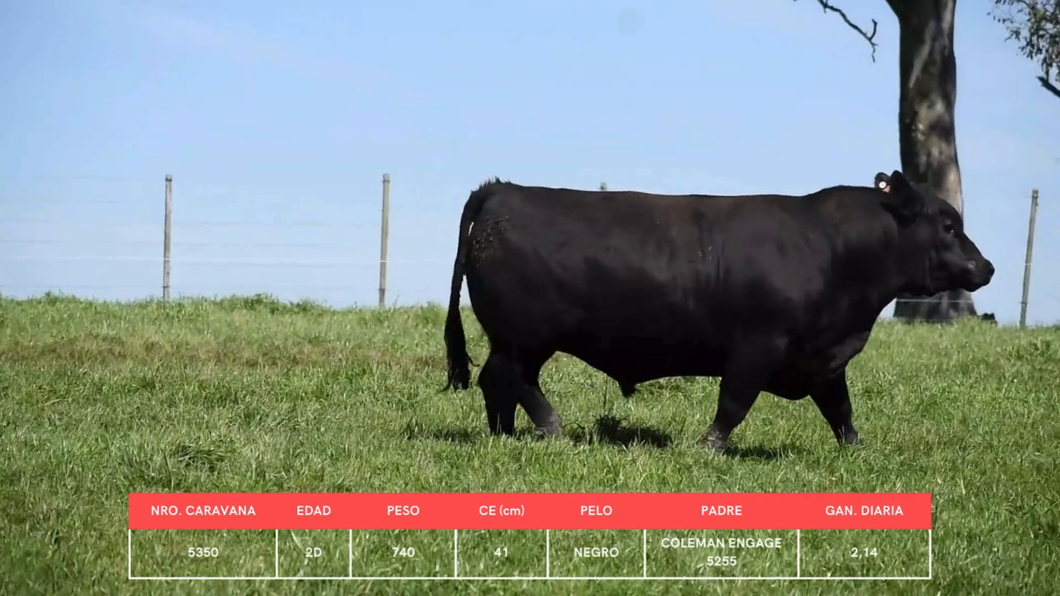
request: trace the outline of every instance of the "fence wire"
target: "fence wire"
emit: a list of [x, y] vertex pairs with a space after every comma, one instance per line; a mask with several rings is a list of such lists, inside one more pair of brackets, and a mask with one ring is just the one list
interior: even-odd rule
[[[352, 194], [350, 182], [290, 181], [286, 191], [272, 183], [219, 184], [173, 181], [168, 284], [163, 278], [164, 177], [78, 176], [44, 176], [16, 181], [0, 179], [0, 295], [33, 295], [50, 291], [104, 295], [110, 299], [153, 298], [171, 291], [179, 296], [192, 294], [273, 293], [337, 304], [390, 303], [400, 295], [412, 303], [447, 303], [460, 212], [470, 189], [402, 189], [390, 198], [388, 177], [384, 190], [363, 180]], [[1056, 229], [1060, 216], [1058, 207], [1039, 198], [1028, 310], [1032, 319], [1047, 323], [1060, 320], [1060, 244], [1040, 231]], [[1004, 300], [995, 300], [1010, 320], [1019, 312], [1024, 264], [1021, 247], [1019, 263], [995, 263], [999, 270], [1006, 265]], [[1026, 209], [1014, 209], [1012, 220], [1005, 219], [1006, 231], [1023, 246], [1027, 231]], [[388, 214], [386, 252], [381, 245], [383, 214]], [[902, 298], [903, 303], [936, 302], [928, 298]], [[982, 304], [979, 297], [948, 302]]]

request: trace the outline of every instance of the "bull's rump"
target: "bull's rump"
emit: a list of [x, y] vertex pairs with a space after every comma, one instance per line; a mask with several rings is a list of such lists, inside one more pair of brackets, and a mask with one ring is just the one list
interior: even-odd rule
[[670, 196], [628, 192], [597, 192], [505, 186], [499, 186], [477, 217], [468, 237], [467, 285], [476, 315], [489, 337], [528, 349], [540, 348], [571, 353], [617, 378], [649, 377], [685, 374], [718, 374], [735, 335], [761, 325], [775, 325], [794, 296], [788, 286], [795, 277], [804, 285], [808, 277], [796, 272], [793, 264], [804, 261], [809, 246], [800, 226], [805, 224], [805, 204], [793, 197], [738, 197]]

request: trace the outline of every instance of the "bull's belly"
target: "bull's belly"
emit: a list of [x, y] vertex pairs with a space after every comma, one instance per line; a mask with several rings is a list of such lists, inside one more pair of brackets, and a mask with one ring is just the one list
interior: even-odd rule
[[[637, 346], [612, 343], [606, 347], [585, 342], [571, 342], [557, 350], [579, 359], [625, 386], [632, 386], [665, 378], [689, 376], [722, 378], [730, 351], [724, 347], [674, 343], [643, 343]], [[814, 389], [843, 369], [845, 365], [822, 366], [819, 359], [796, 354], [790, 356], [766, 378], [761, 378], [762, 390], [787, 400], [800, 400], [809, 396]]]
[[606, 344], [584, 341], [567, 341], [557, 350], [575, 357], [624, 385], [633, 385], [669, 377], [690, 376], [719, 377], [722, 373], [727, 359], [727, 352], [719, 347], [698, 345], [688, 342], [613, 341]]
[[772, 374], [765, 384], [763, 390], [782, 398], [795, 401], [803, 399], [809, 396], [814, 387], [827, 378], [827, 373], [802, 371], [788, 362], [783, 367]]

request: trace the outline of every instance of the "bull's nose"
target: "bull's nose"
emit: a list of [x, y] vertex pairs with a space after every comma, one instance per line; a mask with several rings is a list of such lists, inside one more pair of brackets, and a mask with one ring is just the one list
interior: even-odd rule
[[995, 269], [992, 263], [988, 260], [984, 258], [981, 258], [972, 260], [967, 263], [967, 270], [970, 275], [970, 278], [975, 280], [975, 284], [980, 287], [989, 284], [992, 279]]

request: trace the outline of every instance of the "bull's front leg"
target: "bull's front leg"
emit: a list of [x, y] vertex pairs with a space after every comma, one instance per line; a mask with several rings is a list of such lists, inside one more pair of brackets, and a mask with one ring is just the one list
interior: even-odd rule
[[810, 394], [812, 399], [828, 423], [839, 445], [855, 445], [860, 443], [860, 437], [852, 421], [852, 408], [850, 400], [845, 367], [842, 371], [823, 383]]
[[724, 369], [720, 384], [717, 411], [705, 437], [706, 446], [717, 453], [727, 450], [731, 433], [742, 423], [770, 377], [782, 363], [787, 342], [779, 338], [763, 338], [752, 341], [746, 341], [735, 349]]

